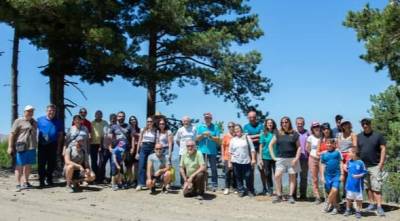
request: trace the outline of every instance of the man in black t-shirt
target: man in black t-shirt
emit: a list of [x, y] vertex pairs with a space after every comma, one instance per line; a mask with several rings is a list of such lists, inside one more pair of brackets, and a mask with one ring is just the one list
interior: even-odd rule
[[379, 133], [372, 130], [371, 123], [371, 119], [366, 118], [361, 121], [361, 125], [364, 131], [357, 135], [357, 145], [360, 151], [361, 159], [367, 167], [368, 172], [364, 180], [369, 201], [370, 205], [368, 206], [367, 211], [375, 211], [380, 216], [385, 216], [384, 212], [381, 206], [382, 202], [382, 195], [383, 171], [384, 163], [386, 156], [386, 142], [382, 134]]

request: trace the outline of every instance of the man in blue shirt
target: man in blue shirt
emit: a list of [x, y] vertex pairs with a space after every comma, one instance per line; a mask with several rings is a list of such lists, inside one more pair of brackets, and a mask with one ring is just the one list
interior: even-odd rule
[[53, 184], [52, 175], [55, 168], [56, 167], [57, 155], [61, 152], [63, 143], [62, 141], [64, 132], [61, 121], [55, 118], [56, 110], [56, 106], [52, 104], [47, 106], [46, 112], [46, 116], [43, 116], [37, 119], [39, 135], [38, 148], [38, 166], [40, 186], [42, 189], [45, 185], [45, 180], [47, 181], [47, 185], [52, 186]]
[[199, 150], [204, 156], [205, 160], [208, 159], [211, 169], [212, 178], [211, 179], [212, 191], [215, 192], [218, 186], [217, 162], [217, 148], [219, 140], [220, 132], [219, 128], [214, 124], [212, 122], [212, 113], [204, 113], [204, 119], [205, 123], [198, 125], [196, 130], [197, 134], [196, 138], [197, 144]]
[[[260, 135], [263, 131], [264, 127], [262, 123], [257, 120], [256, 112], [255, 111], [252, 111], [248, 112], [248, 117], [249, 123], [245, 124], [243, 128], [244, 132], [244, 133], [248, 134], [252, 141], [256, 151], [256, 157], [259, 173], [260, 171], [260, 176], [263, 187], [262, 194], [266, 194], [267, 190], [266, 185], [266, 178], [265, 173], [263, 169], [263, 167], [261, 167], [259, 163], [262, 161], [261, 156], [259, 153], [259, 148], [260, 144], [259, 139], [260, 139]], [[250, 181], [253, 182], [248, 186], [252, 186], [254, 189], [254, 170], [252, 170], [251, 177]]]

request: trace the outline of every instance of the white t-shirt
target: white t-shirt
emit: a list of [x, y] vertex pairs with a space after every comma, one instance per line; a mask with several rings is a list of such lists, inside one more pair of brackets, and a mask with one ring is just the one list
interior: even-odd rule
[[173, 133], [169, 130], [167, 130], [166, 133], [161, 133], [160, 131], [159, 136], [159, 142], [162, 146], [163, 147], [168, 147], [168, 139], [172, 134]]
[[149, 130], [143, 131], [145, 129], [142, 129], [143, 132], [141, 133], [143, 134], [142, 141], [143, 142], [156, 143], [156, 134], [159, 135], [158, 130], [157, 132], [154, 130]]
[[183, 155], [186, 151], [186, 141], [191, 140], [195, 141], [196, 135], [196, 131], [195, 127], [191, 126], [187, 127], [187, 128], [183, 126], [184, 127], [179, 128], [175, 136], [175, 142], [177, 142], [180, 148], [179, 151], [179, 155]]
[[320, 143], [320, 138], [315, 137], [314, 135], [310, 135], [307, 139], [307, 143], [310, 143], [310, 156], [317, 158], [318, 158], [317, 153], [317, 149]]
[[245, 164], [249, 164], [251, 161], [249, 150], [249, 147], [251, 152], [255, 152], [255, 148], [252, 141], [250, 139], [247, 135], [243, 135], [242, 137], [233, 137], [230, 141], [229, 148], [229, 152], [231, 155], [231, 161], [232, 163]]

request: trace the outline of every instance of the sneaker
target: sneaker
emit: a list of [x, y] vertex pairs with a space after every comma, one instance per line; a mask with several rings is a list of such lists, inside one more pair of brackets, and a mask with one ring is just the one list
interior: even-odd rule
[[316, 205], [322, 204], [320, 203], [322, 202], [320, 198], [316, 198], [314, 202], [315, 206]]
[[215, 187], [213, 187], [211, 188], [212, 192], [216, 192], [217, 188]]
[[334, 208], [331, 212], [330, 214], [333, 215], [337, 215], [338, 213], [338, 212], [337, 208]]
[[376, 205], [372, 204], [368, 204], [370, 205], [365, 209], [365, 211], [370, 212], [372, 212], [376, 210], [377, 209]]
[[350, 209], [346, 209], [344, 215], [345, 216], [350, 216], [352, 213]]
[[153, 187], [151, 189], [151, 194], [155, 194], [156, 193], [156, 189], [157, 188]]
[[22, 188], [23, 189], [21, 185], [16, 185], [15, 193], [16, 192], [21, 192]]
[[384, 217], [385, 215], [385, 213], [383, 209], [381, 208], [383, 207], [378, 207], [376, 211], [377, 215], [381, 217]]
[[267, 194], [265, 194], [269, 197], [271, 197], [273, 195], [273, 191], [267, 191]]
[[247, 195], [250, 197], [255, 197], [255, 196], [254, 192], [249, 191]]
[[51, 187], [54, 186], [54, 181], [53, 183], [52, 179], [48, 179], [46, 183], [47, 183], [47, 185]]
[[66, 189], [67, 192], [70, 193], [74, 193], [75, 191], [73, 187], [71, 186], [67, 186]]
[[229, 190], [227, 187], [226, 189], [225, 189], [223, 194], [226, 195], [228, 195], [230, 191]]
[[33, 187], [29, 182], [26, 182], [22, 185], [23, 189], [29, 189]]
[[358, 211], [355, 212], [355, 216], [358, 220], [359, 219], [362, 217], [360, 212]]
[[246, 195], [245, 192], [239, 192], [238, 196], [239, 194], [239, 197], [244, 197]]
[[115, 191], [119, 190], [119, 189], [118, 185], [112, 185], [112, 187], [111, 187], [113, 191]]
[[40, 189], [45, 188], [45, 186], [46, 186], [44, 181], [40, 181], [39, 184], [39, 188], [42, 188]]
[[167, 194], [168, 192], [168, 190], [166, 186], [163, 186], [162, 191], [162, 193]]
[[272, 201], [272, 203], [278, 203], [282, 202], [282, 197], [277, 195], [277, 196], [274, 197]]
[[324, 207], [324, 211], [327, 213], [331, 212], [332, 208], [329, 203], [326, 203]]
[[138, 185], [135, 190], [138, 191], [142, 190], [142, 186]]
[[295, 204], [295, 200], [294, 200], [293, 196], [289, 196], [288, 201], [290, 204]]

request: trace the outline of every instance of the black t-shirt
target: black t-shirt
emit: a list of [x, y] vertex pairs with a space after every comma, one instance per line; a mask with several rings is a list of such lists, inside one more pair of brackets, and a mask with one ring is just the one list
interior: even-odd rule
[[276, 135], [277, 141], [277, 157], [282, 158], [293, 158], [296, 156], [297, 150], [297, 142], [299, 138], [299, 134], [295, 132], [287, 134], [288, 133], [282, 134], [279, 133], [279, 131]]
[[381, 154], [381, 150], [380, 146], [382, 145], [386, 145], [386, 141], [382, 134], [373, 131], [373, 132], [369, 134], [365, 134], [364, 132], [358, 134], [357, 139], [358, 146], [360, 150], [361, 159], [365, 164], [367, 167], [379, 165]]

